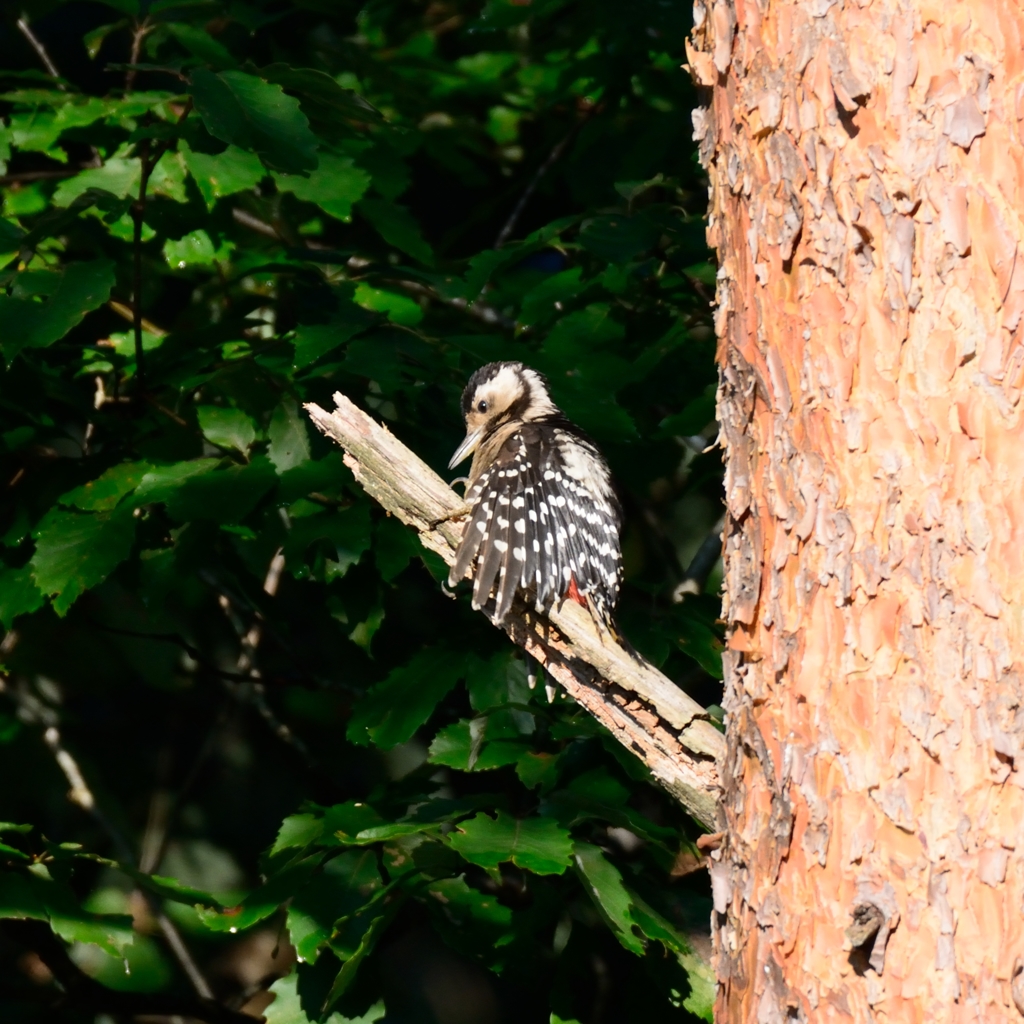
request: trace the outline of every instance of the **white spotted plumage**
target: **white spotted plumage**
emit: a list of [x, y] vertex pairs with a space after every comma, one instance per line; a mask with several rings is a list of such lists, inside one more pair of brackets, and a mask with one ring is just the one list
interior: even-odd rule
[[503, 621], [517, 592], [527, 594], [540, 612], [571, 595], [587, 606], [599, 625], [614, 631], [613, 616], [622, 573], [619, 540], [621, 513], [606, 463], [595, 445], [555, 407], [540, 374], [518, 363], [497, 363], [482, 367], [471, 379], [462, 397], [468, 436], [453, 459], [452, 466], [471, 452], [475, 452], [466, 493], [472, 511], [449, 578], [450, 585], [472, 574], [474, 607], [487, 609], [496, 623]]

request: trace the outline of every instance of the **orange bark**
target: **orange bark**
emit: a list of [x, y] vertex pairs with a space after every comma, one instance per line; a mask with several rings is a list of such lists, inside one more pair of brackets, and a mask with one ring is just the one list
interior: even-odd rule
[[729, 634], [726, 683], [728, 752], [723, 768], [722, 826], [727, 835], [712, 864], [721, 1022], [848, 1021], [1020, 1021], [1024, 1012], [1024, 698], [1021, 679], [1024, 621], [1024, 444], [1020, 398], [1024, 379], [1024, 139], [1024, 8], [1006, 0], [699, 0], [689, 63], [711, 104], [694, 119], [713, 186], [708, 238], [719, 251], [720, 418], [727, 457], [726, 605]]

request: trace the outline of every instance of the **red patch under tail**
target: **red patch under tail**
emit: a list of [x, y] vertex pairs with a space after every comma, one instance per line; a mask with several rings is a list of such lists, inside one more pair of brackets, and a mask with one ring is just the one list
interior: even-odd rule
[[585, 608], [589, 608], [587, 600], [580, 592], [577, 586], [575, 577], [571, 576], [568, 588], [565, 595], [569, 599], [577, 603]]

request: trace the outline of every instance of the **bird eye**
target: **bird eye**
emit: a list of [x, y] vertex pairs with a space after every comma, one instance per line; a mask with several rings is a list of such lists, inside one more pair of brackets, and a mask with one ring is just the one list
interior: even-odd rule
[[478, 404], [477, 408], [480, 413], [486, 413], [489, 407], [487, 401], [481, 400]]

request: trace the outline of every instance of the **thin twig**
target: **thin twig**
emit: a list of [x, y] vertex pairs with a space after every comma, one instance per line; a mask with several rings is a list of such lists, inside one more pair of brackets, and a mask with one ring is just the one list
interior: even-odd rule
[[0, 185], [15, 184], [40, 180], [61, 179], [76, 176], [82, 168], [75, 167], [67, 170], [37, 171], [30, 171], [0, 176]]
[[542, 164], [538, 167], [502, 229], [499, 233], [494, 244], [494, 249], [501, 249], [512, 234], [529, 201], [544, 177], [562, 156], [567, 148], [597, 109], [597, 105], [591, 105], [565, 137], [554, 146]]
[[[656, 779], [705, 826], [715, 829], [719, 782], [716, 759], [725, 754], [724, 736], [713, 725], [707, 712], [657, 669], [597, 631], [589, 614], [574, 602], [567, 602], [543, 618], [530, 605], [518, 598], [502, 627], [511, 639], [539, 661], [569, 694], [609, 729], [612, 735], [644, 761]], [[411, 451], [342, 394], [333, 395], [337, 408], [331, 414], [312, 403], [305, 406], [314, 424], [346, 450], [345, 461], [366, 492], [403, 523], [416, 529], [424, 546], [452, 565], [463, 527], [452, 518], [464, 504], [453, 490]]]
[[[150, 176], [162, 157], [170, 148], [171, 142], [166, 140], [156, 146], [152, 146], [152, 140], [147, 138], [142, 141], [140, 148], [141, 173], [138, 197], [132, 205], [134, 266], [133, 275], [133, 326], [136, 367], [137, 393], [141, 397], [147, 394], [142, 334], [143, 330], [142, 301], [142, 231], [147, 199], [147, 190]], [[182, 124], [192, 110], [193, 102], [190, 97], [178, 119], [177, 124]]]
[[673, 593], [673, 601], [677, 603], [682, 602], [687, 594], [698, 594], [703, 592], [709, 576], [722, 555], [724, 517], [718, 520], [701, 544], [692, 559], [684, 574], [682, 581]]
[[[266, 689], [259, 670], [255, 663], [255, 657], [263, 637], [265, 621], [262, 615], [256, 610], [251, 626], [246, 630], [240, 619], [233, 609], [231, 599], [222, 591], [218, 600], [241, 639], [241, 649], [236, 666], [239, 675], [246, 677], [249, 682], [252, 703], [275, 735], [296, 750], [308, 765], [313, 765], [313, 758], [305, 742], [277, 717], [267, 700]], [[285, 564], [283, 550], [279, 548], [272, 558], [264, 581], [263, 590], [270, 598], [276, 595]]]
[[[76, 760], [64, 745], [59, 729], [57, 710], [40, 699], [30, 699], [27, 691], [23, 690], [18, 694], [23, 717], [45, 724], [44, 740], [71, 786], [68, 798], [92, 816], [107, 834], [113, 844], [122, 863], [134, 866], [136, 859], [130, 844], [118, 828], [101, 809]], [[156, 897], [143, 891], [142, 895], [159, 926], [171, 951], [202, 1000], [213, 1000], [213, 992], [172, 921], [166, 915]]]
[[[18, 28], [33, 48], [43, 64], [48, 74], [55, 79], [60, 79], [60, 74], [41, 41], [33, 33], [29, 24], [27, 13], [23, 13], [16, 23]], [[66, 91], [68, 87], [58, 80], [58, 88], [62, 91]]]
[[133, 66], [138, 63], [142, 42], [149, 31], [148, 17], [136, 22], [133, 29], [133, 36], [129, 62], [132, 66], [126, 71], [125, 82], [125, 93], [133, 91], [137, 69]]
[[44, 922], [30, 920], [1, 922], [5, 936], [37, 954], [63, 989], [53, 1008], [68, 1007], [91, 1016], [101, 1014], [134, 1019], [138, 1017], [183, 1018], [215, 1024], [253, 1024], [255, 1017], [230, 1009], [211, 999], [190, 997], [171, 993], [152, 993], [119, 991], [108, 988], [82, 972], [71, 959], [63, 945]]

